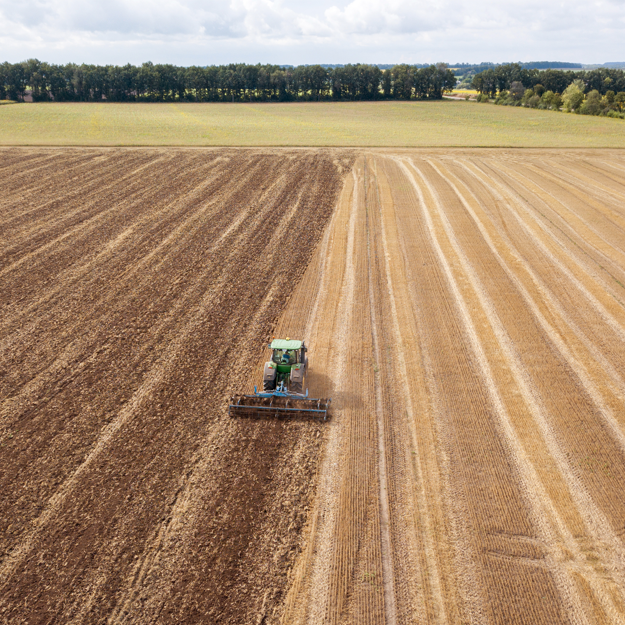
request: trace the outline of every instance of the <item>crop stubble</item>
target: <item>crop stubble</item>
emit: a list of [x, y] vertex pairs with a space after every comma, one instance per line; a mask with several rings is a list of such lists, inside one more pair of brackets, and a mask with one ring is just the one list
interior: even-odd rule
[[[284, 331], [308, 330], [315, 373], [327, 377], [346, 358], [333, 386], [334, 420], [328, 427], [316, 501], [304, 548], [293, 570], [283, 623], [619, 623], [623, 621], [625, 468], [623, 275], [625, 162], [619, 153], [416, 151], [367, 152], [357, 160], [316, 260], [311, 264], [281, 323]], [[387, 548], [383, 519], [385, 506], [390, 510]], [[376, 530], [377, 550], [370, 545], [370, 526]], [[359, 392], [354, 394], [354, 375], [360, 379]], [[375, 417], [381, 395], [382, 418]]]
[[[0, 209], [5, 254], [0, 271], [7, 295], [0, 329], [3, 448], [3, 619], [26, 613], [34, 623], [51, 618], [120, 622], [381, 623], [619, 623], [625, 621], [625, 373], [625, 159], [617, 152], [415, 151], [361, 152], [337, 193], [351, 158], [338, 152], [156, 151], [95, 151], [48, 152], [6, 151], [0, 170], [10, 192]], [[310, 393], [333, 398], [333, 418], [327, 424], [224, 421], [224, 396], [258, 376], [261, 344], [276, 318], [275, 335], [305, 336], [310, 346]], [[287, 303], [289, 284], [299, 285]]]

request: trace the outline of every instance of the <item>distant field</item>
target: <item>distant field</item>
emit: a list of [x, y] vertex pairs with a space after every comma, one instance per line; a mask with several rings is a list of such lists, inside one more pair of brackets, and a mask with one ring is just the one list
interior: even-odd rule
[[170, 103], [148, 104], [40, 103], [0, 107], [0, 145], [171, 146], [364, 146], [390, 147], [465, 146], [558, 147], [625, 147], [625, 123], [621, 120], [580, 116], [465, 102], [444, 101], [440, 102], [396, 102], [245, 104], [186, 104]]

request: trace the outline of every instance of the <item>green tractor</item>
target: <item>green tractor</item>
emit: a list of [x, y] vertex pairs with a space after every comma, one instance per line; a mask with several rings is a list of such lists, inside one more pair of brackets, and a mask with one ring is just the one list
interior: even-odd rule
[[274, 339], [268, 347], [273, 350], [271, 360], [265, 363], [263, 381], [263, 392], [269, 392], [279, 390], [293, 394], [303, 394], [303, 384], [307, 369], [306, 347], [304, 341], [288, 339]]
[[315, 417], [327, 418], [330, 399], [314, 399], [308, 397], [308, 389], [304, 392], [304, 381], [308, 367], [307, 350], [304, 341], [287, 339], [274, 339], [269, 347], [272, 351], [271, 359], [265, 363], [263, 377], [263, 391], [258, 393], [256, 386], [253, 395], [236, 395], [231, 398], [229, 406], [229, 415], [233, 417], [278, 417], [282, 418]]

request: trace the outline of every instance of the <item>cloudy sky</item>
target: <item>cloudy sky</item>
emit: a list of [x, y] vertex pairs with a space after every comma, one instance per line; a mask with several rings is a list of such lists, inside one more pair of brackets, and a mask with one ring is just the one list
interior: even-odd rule
[[132, 63], [147, 61], [205, 65], [231, 62], [300, 64], [305, 63], [401, 63], [559, 60], [586, 63], [625, 61], [625, 0], [221, 0], [0, 0], [0, 60], [14, 62], [34, 57], [51, 62]]

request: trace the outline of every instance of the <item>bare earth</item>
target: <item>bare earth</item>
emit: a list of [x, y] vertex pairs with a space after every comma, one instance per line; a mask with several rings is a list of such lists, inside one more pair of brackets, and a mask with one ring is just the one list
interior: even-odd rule
[[[6, 150], [0, 160], [0, 525], [0, 617], [4, 623], [235, 623], [336, 624], [473, 623], [496, 624], [623, 623], [625, 617], [625, 154], [617, 151], [411, 150]], [[228, 395], [256, 382], [270, 334], [305, 337], [310, 347], [310, 393], [333, 397], [333, 417], [328, 423], [233, 421], [225, 415]]]

